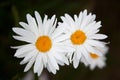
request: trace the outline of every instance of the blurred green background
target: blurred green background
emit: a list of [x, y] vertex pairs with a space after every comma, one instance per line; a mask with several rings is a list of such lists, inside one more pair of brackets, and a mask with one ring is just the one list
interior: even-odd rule
[[120, 33], [120, 0], [0, 0], [0, 80], [22, 80], [22, 78], [26, 73], [23, 72], [25, 65], [19, 65], [19, 62], [23, 59], [18, 59], [14, 57], [13, 56], [15, 52], [15, 50], [11, 49], [10, 46], [15, 45], [19, 45], [22, 43], [18, 41], [15, 41], [12, 37], [13, 33], [14, 34], [11, 29], [12, 27], [17, 26], [19, 27], [19, 21], [25, 21], [26, 23], [26, 14], [29, 13], [34, 16], [34, 12], [35, 10], [39, 12], [43, 19], [44, 14], [46, 14], [50, 17], [54, 14], [56, 14], [59, 22], [60, 21], [61, 21], [59, 17], [64, 15], [64, 13], [69, 13], [71, 16], [75, 14], [79, 14], [80, 11], [86, 9], [90, 12], [91, 12], [97, 15], [97, 21], [101, 20], [102, 22], [103, 27], [101, 28], [101, 32], [106, 34], [110, 37], [105, 41], [110, 41], [109, 48], [110, 46], [110, 49], [107, 55], [107, 65], [105, 68], [101, 69], [96, 68], [94, 71], [88, 70], [90, 69], [86, 67], [82, 64], [81, 63], [77, 69], [74, 69], [72, 65], [68, 66], [60, 67], [60, 71], [58, 71], [56, 75], [49, 73], [45, 70], [46, 73], [48, 73], [48, 76], [49, 80], [120, 80]]

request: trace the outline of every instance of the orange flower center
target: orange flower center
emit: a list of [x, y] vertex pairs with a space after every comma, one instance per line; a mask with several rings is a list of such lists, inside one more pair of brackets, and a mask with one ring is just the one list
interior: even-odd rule
[[80, 30], [78, 30], [74, 32], [71, 36], [71, 38], [70, 38], [72, 43], [76, 45], [78, 45], [83, 44], [86, 39], [86, 36], [84, 32]]
[[47, 36], [41, 36], [37, 39], [36, 44], [36, 48], [41, 52], [46, 52], [50, 50], [52, 46], [52, 42], [50, 38]]
[[97, 54], [91, 53], [90, 54], [91, 58], [96, 59], [99, 57]]

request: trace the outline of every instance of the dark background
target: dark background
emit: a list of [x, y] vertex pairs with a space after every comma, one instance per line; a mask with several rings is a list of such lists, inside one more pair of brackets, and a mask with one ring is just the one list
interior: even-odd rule
[[26, 14], [29, 13], [34, 16], [34, 11], [37, 10], [41, 15], [43, 19], [44, 15], [45, 14], [46, 14], [50, 17], [54, 14], [56, 14], [59, 22], [60, 21], [61, 21], [59, 17], [64, 15], [64, 13], [67, 13], [71, 15], [71, 16], [75, 14], [79, 14], [79, 12], [85, 10], [83, 9], [87, 9], [88, 11], [93, 13], [97, 15], [97, 21], [101, 20], [102, 22], [103, 27], [101, 29], [101, 33], [104, 33], [108, 35], [110, 37], [105, 41], [110, 41], [110, 44], [108, 45], [110, 48], [110, 49], [107, 55], [107, 65], [105, 68], [101, 69], [96, 68], [94, 71], [88, 70], [90, 69], [86, 67], [82, 64], [81, 63], [77, 69], [74, 69], [72, 65], [63, 67], [60, 67], [60, 69], [56, 75], [54, 75], [50, 73], [48, 73], [50, 80], [120, 80], [120, 33], [120, 0], [0, 0], [0, 80], [21, 80], [21, 76], [22, 78], [26, 73], [23, 72], [25, 65], [19, 65], [19, 63], [21, 59], [18, 59], [14, 57], [13, 56], [15, 52], [15, 50], [11, 49], [10, 46], [15, 45], [19, 45], [22, 43], [18, 41], [15, 41], [12, 37], [13, 33], [14, 34], [11, 29], [12, 27], [17, 26], [19, 27], [19, 21], [25, 21], [26, 23]]

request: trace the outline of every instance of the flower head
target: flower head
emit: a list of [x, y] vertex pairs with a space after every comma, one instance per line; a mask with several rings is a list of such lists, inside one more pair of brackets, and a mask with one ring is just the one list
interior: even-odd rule
[[[90, 53], [95, 53], [99, 56], [100, 56], [103, 54], [98, 50], [94, 48], [98, 46], [100, 47], [104, 47], [106, 45], [102, 45], [106, 42], [100, 41], [101, 40], [107, 38], [107, 36], [103, 34], [100, 34], [98, 33], [100, 29], [99, 28], [101, 27], [101, 23], [100, 21], [98, 22], [95, 21], [96, 16], [91, 14], [92, 13], [88, 14], [87, 15], [87, 10], [82, 11], [84, 12], [80, 12], [79, 16], [77, 18], [77, 15], [74, 15], [74, 19], [71, 18], [73, 17], [69, 16], [71, 15], [65, 14], [66, 15], [61, 17], [61, 18], [63, 22], [59, 22], [59, 26], [65, 28], [64, 33], [66, 35], [68, 35], [68, 38], [67, 36], [64, 44], [68, 45], [74, 48], [74, 51], [70, 53], [67, 54], [68, 57], [71, 63], [72, 61], [73, 63], [74, 68], [77, 68], [81, 59], [82, 56], [84, 56], [84, 58], [88, 61], [90, 61], [90, 57], [89, 59]], [[98, 56], [92, 55], [93, 56], [96, 58]]]
[[20, 22], [20, 25], [23, 27], [21, 28], [14, 27], [13, 30], [17, 35], [12, 37], [17, 40], [27, 42], [27, 43], [28, 44], [16, 47], [13, 48], [17, 48], [15, 55], [16, 57], [21, 58], [25, 58], [19, 63], [22, 64], [27, 64], [24, 70], [25, 72], [29, 70], [32, 66], [34, 63], [34, 73], [38, 73], [38, 77], [40, 75], [43, 69], [43, 68], [47, 68], [49, 72], [53, 72], [51, 73], [56, 74], [56, 70], [59, 70], [59, 68], [58, 64], [62, 65], [67, 64], [69, 64], [68, 60], [65, 56], [65, 53], [68, 52], [61, 42], [65, 39], [65, 35], [64, 37], [62, 28], [56, 28], [56, 25], [57, 21], [55, 17], [55, 15], [53, 15], [51, 19], [50, 20], [46, 14], [43, 21], [42, 21], [41, 17], [37, 11], [35, 11], [35, 18], [33, 17], [29, 14], [26, 15], [27, 20], [28, 24], [23, 22]]
[[108, 47], [106, 46], [102, 48], [100, 47], [94, 47], [102, 53], [104, 54], [101, 56], [97, 55], [99, 54], [94, 53], [90, 53], [89, 55], [90, 61], [85, 61], [87, 60], [83, 57], [81, 58], [81, 62], [82, 62], [86, 65], [84, 66], [89, 66], [92, 71], [95, 67], [102, 68], [106, 66], [106, 61], [105, 63], [106, 59], [105, 54], [107, 53], [108, 49]]

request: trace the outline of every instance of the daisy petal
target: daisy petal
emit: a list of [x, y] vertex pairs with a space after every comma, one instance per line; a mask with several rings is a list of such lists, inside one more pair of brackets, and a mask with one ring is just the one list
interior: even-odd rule
[[106, 39], [108, 37], [106, 35], [102, 34], [96, 34], [92, 36], [91, 35], [90, 39]]
[[24, 70], [24, 72], [27, 72], [32, 66], [36, 58], [36, 56], [33, 56], [32, 58], [26, 66]]

